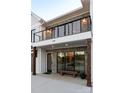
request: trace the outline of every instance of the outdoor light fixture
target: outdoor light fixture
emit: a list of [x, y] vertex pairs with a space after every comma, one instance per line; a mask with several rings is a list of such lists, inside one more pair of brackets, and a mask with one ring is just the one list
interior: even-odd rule
[[87, 24], [87, 21], [85, 17], [82, 21], [83, 24]]
[[65, 44], [65, 46], [68, 46], [68, 44]]

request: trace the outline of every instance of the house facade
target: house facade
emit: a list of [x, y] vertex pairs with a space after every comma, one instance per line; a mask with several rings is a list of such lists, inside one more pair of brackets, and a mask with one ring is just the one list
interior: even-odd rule
[[[31, 45], [33, 50], [32, 60], [32, 71], [35, 76], [38, 73], [43, 73], [48, 72], [55, 73], [59, 73], [63, 70], [68, 71], [74, 71], [78, 73], [79, 76], [81, 72], [82, 73], [85, 73], [87, 77], [87, 86], [91, 86], [92, 79], [90, 78], [92, 77], [91, 75], [92, 53], [92, 22], [90, 12], [90, 10], [86, 5], [90, 3], [84, 2], [85, 3], [83, 6], [83, 7], [76, 9], [70, 12], [53, 19], [46, 22], [40, 19], [40, 27], [39, 31], [36, 31], [32, 33], [32, 41]], [[88, 0], [84, 0], [82, 1], [86, 1]], [[34, 29], [33, 27], [32, 30]]]
[[[35, 36], [34, 35], [35, 33], [40, 31], [44, 29], [45, 29], [43, 25], [43, 24], [45, 21], [35, 14], [36, 13], [31, 12], [31, 42], [35, 42], [34, 41]], [[32, 68], [33, 64], [33, 46], [31, 46], [31, 70], [33, 73], [33, 66]], [[37, 39], [35, 39], [35, 40], [36, 40]], [[37, 63], [37, 65], [38, 65], [38, 64]]]

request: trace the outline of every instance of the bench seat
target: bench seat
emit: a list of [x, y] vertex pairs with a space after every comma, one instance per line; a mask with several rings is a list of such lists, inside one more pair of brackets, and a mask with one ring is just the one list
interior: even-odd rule
[[60, 73], [61, 75], [68, 74], [74, 76], [72, 77], [76, 77], [78, 73], [79, 72], [73, 71], [61, 70]]

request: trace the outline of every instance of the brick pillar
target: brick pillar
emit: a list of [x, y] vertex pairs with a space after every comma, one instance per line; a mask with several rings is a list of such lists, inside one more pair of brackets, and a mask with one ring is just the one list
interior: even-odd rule
[[33, 66], [33, 75], [36, 75], [36, 56], [37, 52], [36, 47], [33, 47], [33, 61], [32, 66], [33, 64], [32, 68]]
[[87, 86], [91, 87], [92, 86], [91, 79], [91, 39], [87, 39]]

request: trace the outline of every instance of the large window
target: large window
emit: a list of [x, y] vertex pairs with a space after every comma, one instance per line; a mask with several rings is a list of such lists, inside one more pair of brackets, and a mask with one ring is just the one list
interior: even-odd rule
[[76, 71], [81, 72], [85, 72], [86, 59], [85, 61], [86, 57], [86, 55], [84, 51], [73, 51], [75, 52], [71, 51], [69, 52], [58, 52], [57, 58], [58, 62], [57, 60], [58, 66], [57, 64], [58, 68], [57, 66], [58, 70], [59, 73], [61, 70]]
[[46, 31], [43, 31], [43, 40], [46, 40]]
[[91, 25], [90, 18], [88, 16], [87, 18], [83, 18], [81, 21], [82, 32], [90, 31], [91, 29]]
[[52, 28], [52, 38], [55, 38], [55, 28]]
[[52, 29], [48, 30], [47, 30], [46, 34], [46, 38], [49, 39], [53, 38], [52, 37]]
[[58, 37], [58, 27], [55, 27], [55, 38]]
[[64, 36], [64, 26], [59, 26], [59, 37]]
[[42, 32], [38, 32], [36, 33], [35, 31], [34, 35], [32, 30], [32, 36], [31, 34], [32, 38], [31, 40], [35, 42], [37, 41], [49, 39], [54, 38], [66, 36], [75, 34], [88, 31], [91, 31], [91, 25], [92, 27], [90, 17], [86, 17], [75, 21], [69, 22], [60, 26], [58, 26], [54, 27]]
[[72, 27], [72, 23], [69, 23], [69, 35], [73, 34], [72, 33], [72, 29], [73, 31]]
[[67, 23], [65, 26], [65, 34], [68, 35], [69, 31], [69, 27]]
[[60, 72], [61, 70], [65, 70], [65, 53], [61, 52], [59, 52], [57, 56], [58, 63], [57, 67], [58, 66], [57, 68], [59, 69], [56, 71]]
[[75, 70], [81, 72], [79, 71], [84, 72], [85, 68], [85, 56], [84, 51], [76, 51], [75, 54]]
[[80, 20], [76, 21], [74, 21], [73, 24], [73, 34], [80, 33]]
[[66, 70], [73, 71], [74, 69], [74, 52], [66, 52]]

